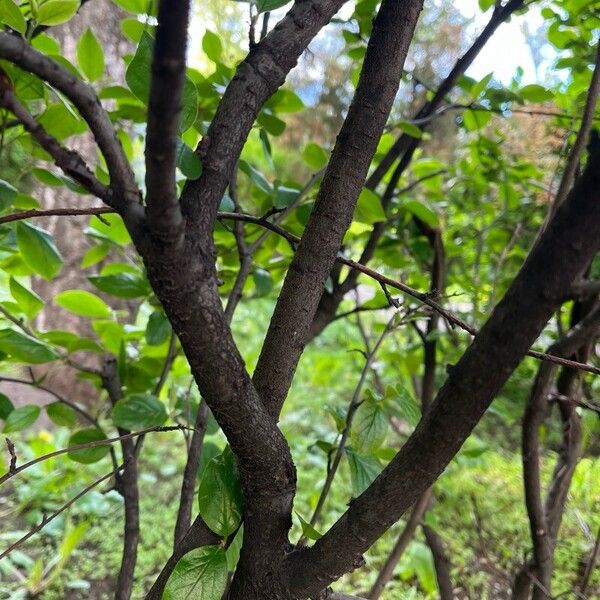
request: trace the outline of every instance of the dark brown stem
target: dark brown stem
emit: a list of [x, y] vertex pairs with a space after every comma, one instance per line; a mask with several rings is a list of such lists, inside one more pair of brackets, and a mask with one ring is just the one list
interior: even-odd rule
[[368, 594], [369, 600], [378, 600], [382, 593], [385, 587], [393, 577], [394, 571], [400, 559], [414, 535], [428, 507], [431, 497], [431, 489], [428, 489], [421, 497], [414, 506], [408, 519], [392, 550], [388, 556], [373, 585]]
[[428, 545], [432, 551], [440, 600], [454, 600], [454, 594], [450, 576], [450, 562], [441, 539], [434, 529], [424, 524], [422, 528]]
[[78, 216], [101, 215], [116, 212], [108, 207], [94, 207], [92, 208], [74, 208], [38, 209], [34, 209], [6, 215], [0, 216], [0, 224], [33, 218], [37, 218], [51, 216]]
[[[545, 502], [542, 501], [539, 430], [546, 417], [551, 386], [557, 367], [549, 363], [544, 363], [540, 367], [523, 419], [523, 462], [525, 495], [533, 548], [533, 558], [521, 568], [515, 579], [513, 594], [514, 599], [528, 596], [528, 587], [533, 584], [532, 599], [537, 600], [545, 599], [550, 594], [552, 575], [554, 550], [570, 484], [580, 454], [581, 438], [581, 428], [574, 404], [565, 402], [558, 403], [563, 425], [563, 443]], [[582, 352], [584, 357], [589, 353], [589, 345], [600, 332], [600, 306], [592, 306], [584, 318], [550, 348], [552, 353], [567, 356]], [[575, 397], [578, 383], [576, 371], [566, 369], [559, 378], [557, 387], [560, 394], [569, 398]], [[530, 581], [527, 585], [527, 575]]]
[[[123, 437], [120, 442], [124, 463], [124, 471], [118, 476], [116, 489], [121, 492], [124, 500], [124, 509], [125, 515], [122, 559], [115, 590], [115, 600], [129, 600], [132, 593], [140, 532], [139, 515], [139, 497], [137, 459], [134, 443], [132, 437], [125, 437], [129, 432], [118, 427], [119, 434]], [[119, 379], [116, 359], [112, 356], [106, 358], [102, 374], [102, 382], [113, 407], [123, 396], [122, 388]]]
[[337, 140], [308, 223], [284, 281], [252, 379], [259, 394], [272, 415], [278, 415], [292, 380], [298, 362], [308, 338], [308, 334], [327, 278], [333, 267], [344, 236], [352, 220], [354, 209], [397, 91], [406, 55], [422, 6], [422, 0], [410, 0], [401, 4], [384, 0], [376, 17], [355, 95]]
[[190, 7], [190, 0], [181, 0], [175, 3], [164, 0], [160, 1], [158, 13], [158, 22], [153, 59], [149, 101], [145, 156], [146, 160], [146, 211], [147, 221], [151, 234], [160, 240], [163, 244], [179, 248], [183, 241], [184, 223], [180, 208], [176, 184], [177, 145], [179, 132], [179, 125], [186, 67], [187, 32]]
[[580, 592], [584, 597], [587, 592], [590, 581], [600, 554], [600, 527], [599, 527], [593, 548], [587, 561], [580, 585]]
[[174, 533], [174, 549], [176, 550], [179, 544], [190, 528], [192, 511], [195, 497], [194, 495], [198, 469], [200, 462], [203, 442], [206, 430], [208, 415], [208, 406], [203, 399], [199, 406], [194, 428], [188, 451], [188, 458], [184, 470], [180, 495], [180, 499]]

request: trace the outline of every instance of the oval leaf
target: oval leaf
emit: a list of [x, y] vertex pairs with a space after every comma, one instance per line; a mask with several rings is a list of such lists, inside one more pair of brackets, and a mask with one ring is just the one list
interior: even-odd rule
[[[110, 450], [109, 444], [68, 452], [68, 457], [73, 461], [85, 464], [89, 464], [97, 462], [106, 456]], [[100, 430], [96, 428], [88, 428], [75, 432], [70, 438], [68, 444], [69, 447], [107, 439], [104, 433]]]
[[52, 422], [59, 426], [72, 427], [76, 425], [77, 421], [76, 414], [73, 408], [60, 402], [55, 402], [46, 406], [46, 413]]
[[60, 270], [63, 260], [56, 246], [52, 237], [49, 233], [42, 229], [23, 221], [18, 221], [16, 228], [17, 245], [24, 261], [37, 273], [48, 280], [52, 279]]
[[49, 362], [58, 358], [58, 354], [51, 348], [38, 340], [23, 333], [9, 329], [0, 330], [0, 351], [1, 351], [19, 361], [27, 363], [39, 364]]
[[9, 398], [4, 394], [0, 393], [0, 419], [6, 420], [10, 413], [14, 410], [14, 406]]
[[34, 423], [37, 419], [41, 411], [40, 406], [30, 405], [26, 405], [12, 410], [6, 419], [4, 424], [3, 433], [17, 432], [25, 429]]
[[104, 55], [102, 47], [89, 27], [79, 40], [77, 48], [77, 59], [83, 73], [90, 81], [94, 81], [100, 78], [104, 71]]
[[112, 316], [112, 311], [104, 301], [94, 294], [83, 290], [68, 290], [58, 294], [55, 298], [55, 303], [68, 311], [85, 317], [96, 318], [108, 318]]
[[71, 19], [77, 12], [80, 6], [80, 0], [48, 0], [39, 7], [37, 13], [37, 21], [39, 25], [54, 26], [65, 22]]
[[199, 508], [200, 514], [211, 530], [224, 537], [228, 536], [239, 527], [242, 517], [242, 494], [238, 476], [235, 458], [231, 450], [228, 446], [220, 455], [215, 457], [208, 463], [201, 480], [198, 492]]
[[219, 546], [204, 546], [190, 551], [181, 558], [175, 567], [167, 583], [161, 600], [181, 600], [195, 598], [200, 598], [204, 600], [220, 600], [225, 590], [227, 579], [227, 564], [225, 550]]
[[112, 412], [112, 419], [116, 426], [128, 430], [137, 430], [162, 425], [166, 420], [168, 415], [164, 404], [159, 399], [152, 395], [134, 394], [116, 402]]

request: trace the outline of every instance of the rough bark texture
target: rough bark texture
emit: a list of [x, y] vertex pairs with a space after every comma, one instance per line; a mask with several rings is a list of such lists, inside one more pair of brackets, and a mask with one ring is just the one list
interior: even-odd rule
[[383, 1], [375, 20], [356, 93], [343, 126], [338, 137], [310, 218], [286, 276], [254, 374], [254, 383], [263, 401], [272, 415], [278, 414], [285, 399], [301, 354], [307, 341], [308, 335], [327, 277], [333, 266], [344, 236], [351, 222], [356, 203], [397, 92], [407, 52], [422, 6], [422, 0]]

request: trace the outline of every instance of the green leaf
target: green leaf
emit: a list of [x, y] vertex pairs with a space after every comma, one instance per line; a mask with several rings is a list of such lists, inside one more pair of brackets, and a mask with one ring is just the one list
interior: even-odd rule
[[292, 0], [257, 0], [256, 4], [259, 13], [270, 11], [272, 11], [285, 5], [289, 3]]
[[324, 535], [320, 533], [296, 511], [296, 515], [300, 522], [302, 529], [303, 535], [307, 538], [316, 541], [320, 539]]
[[[68, 457], [73, 461], [85, 464], [91, 464], [97, 462], [106, 456], [110, 450], [110, 446], [107, 444], [68, 452]], [[93, 427], [78, 431], [72, 434], [68, 442], [68, 447], [80, 445], [107, 439], [104, 433], [99, 429]]]
[[[83, 133], [86, 129], [84, 121], [72, 113], [69, 107], [62, 104], [53, 104], [48, 107], [38, 119], [39, 124], [43, 126], [47, 132], [55, 137], [59, 140], [63, 140], [73, 135]], [[55, 175], [56, 185], [63, 186], [67, 184], [73, 185], [72, 181], [61, 174]]]
[[48, 0], [38, 8], [37, 15], [37, 21], [39, 25], [45, 25], [52, 26], [61, 24], [71, 19], [77, 12], [80, 6], [80, 0]]
[[52, 279], [60, 270], [63, 263], [63, 259], [58, 250], [51, 235], [44, 230], [28, 223], [24, 221], [18, 221], [16, 228], [17, 245], [25, 263], [44, 278], [48, 280]]
[[410, 136], [419, 139], [423, 137], [423, 131], [418, 127], [412, 123], [405, 121], [401, 121], [397, 123], [398, 128], [405, 133]]
[[429, 225], [433, 228], [437, 228], [439, 225], [436, 214], [427, 206], [422, 202], [416, 200], [412, 200], [402, 204], [403, 208], [425, 223]]
[[12, 277], [11, 276], [9, 283], [10, 293], [18, 304], [21, 311], [30, 319], [34, 318], [44, 306], [44, 301], [36, 294], [32, 291], [27, 289]]
[[192, 127], [196, 121], [198, 110], [198, 94], [196, 86], [190, 78], [186, 77], [182, 93], [182, 108], [180, 116], [179, 129], [180, 133], [183, 133]]
[[485, 12], [494, 5], [496, 0], [478, 0], [480, 9], [484, 12]]
[[354, 215], [354, 220], [366, 224], [372, 224], [386, 220], [386, 216], [382, 206], [381, 201], [378, 195], [372, 191], [366, 188], [363, 188], [358, 199]]
[[277, 117], [266, 112], [262, 111], [257, 118], [257, 122], [270, 134], [274, 136], [278, 136], [282, 134], [286, 127], [286, 123], [282, 120]]
[[202, 47], [205, 53], [210, 60], [215, 63], [220, 63], [223, 49], [221, 41], [218, 35], [207, 29], [202, 40]]
[[414, 427], [418, 424], [421, 418], [421, 412], [418, 404], [409, 390], [404, 386], [399, 384], [395, 388], [391, 386], [387, 387], [385, 395], [386, 407], [395, 415], [405, 420], [410, 425]]
[[188, 600], [194, 598], [205, 600], [220, 600], [225, 590], [227, 579], [227, 563], [225, 550], [219, 546], [207, 546], [189, 551], [179, 560], [167, 582], [163, 595], [161, 600]]
[[89, 228], [85, 231], [88, 235], [101, 237], [104, 240], [112, 242], [117, 245], [124, 246], [131, 243], [131, 239], [121, 217], [115, 214], [107, 214], [102, 216], [102, 221], [95, 216], [90, 219]]
[[21, 34], [25, 35], [27, 27], [26, 21], [21, 11], [17, 5], [13, 0], [2, 0], [0, 3], [0, 21]]
[[89, 526], [89, 522], [83, 521], [75, 526], [69, 522], [67, 525], [63, 539], [58, 550], [58, 554], [59, 560], [58, 564], [63, 565], [69, 558], [87, 530]]
[[306, 164], [314, 171], [318, 171], [327, 165], [329, 158], [327, 153], [320, 145], [310, 142], [304, 149], [302, 156]]
[[352, 446], [359, 452], [366, 454], [370, 454], [382, 445], [387, 434], [388, 428], [388, 418], [383, 409], [382, 402], [376, 400], [369, 391], [368, 396], [361, 404], [356, 412], [352, 426], [351, 433]]
[[[153, 54], [154, 40], [148, 33], [143, 32], [135, 54], [126, 71], [126, 81], [130, 89], [137, 98], [147, 105], [149, 97], [151, 76], [151, 67]], [[187, 76], [182, 93], [182, 109], [180, 117], [180, 133], [184, 132], [194, 124], [197, 115], [198, 97], [196, 86]]]
[[110, 246], [107, 244], [100, 244], [91, 247], [87, 250], [82, 259], [81, 263], [81, 267], [85, 269], [90, 267], [94, 265], [103, 260], [107, 256], [110, 251]]
[[357, 497], [372, 483], [382, 470], [381, 464], [377, 458], [370, 456], [364, 456], [357, 453], [350, 448], [346, 448], [345, 451], [347, 457], [350, 470], [353, 492], [353, 497]]
[[126, 298], [135, 298], [147, 296], [150, 291], [147, 282], [143, 279], [131, 273], [117, 273], [119, 274], [91, 276], [87, 278], [95, 287], [104, 292], [117, 297]]
[[14, 406], [10, 399], [4, 394], [0, 393], [0, 419], [5, 420], [8, 416], [14, 409]]
[[4, 180], [0, 179], [0, 209], [3, 209], [11, 205], [17, 196], [19, 191], [12, 185]]
[[270, 273], [262, 268], [256, 268], [253, 272], [253, 279], [255, 284], [256, 290], [258, 296], [263, 296], [267, 295], [272, 291], [273, 287], [273, 281]]
[[25, 405], [11, 411], [7, 417], [4, 424], [3, 433], [18, 432], [24, 430], [36, 421], [41, 411], [40, 406], [30, 405]]
[[488, 86], [493, 77], [494, 72], [492, 71], [472, 87], [471, 92], [474, 97], [478, 97]]
[[150, 345], [160, 345], [168, 340], [172, 330], [170, 323], [163, 311], [157, 310], [150, 315], [146, 329], [145, 336], [146, 342]]
[[304, 102], [301, 99], [294, 91], [285, 88], [281, 88], [265, 103], [265, 107], [276, 113], [291, 113], [300, 111], [305, 108]]
[[67, 290], [58, 294], [55, 298], [55, 303], [68, 311], [81, 316], [92, 318], [110, 318], [112, 314], [111, 310], [105, 302], [93, 293], [82, 290]]
[[463, 125], [467, 131], [475, 131], [484, 127], [491, 119], [493, 115], [490, 111], [466, 109], [463, 113]]
[[54, 402], [46, 406], [46, 412], [51, 421], [57, 425], [60, 426], [72, 427], [76, 425], [77, 421], [76, 414], [73, 408], [61, 402]]
[[21, 362], [27, 363], [38, 364], [49, 362], [58, 358], [58, 354], [52, 349], [38, 340], [23, 333], [9, 329], [0, 330], [0, 351], [16, 359]]
[[90, 81], [94, 81], [100, 78], [104, 71], [105, 62], [104, 61], [103, 48], [89, 27], [80, 38], [77, 48], [77, 57], [78, 63], [83, 73]]
[[242, 494], [238, 476], [235, 458], [231, 450], [228, 446], [221, 454], [210, 461], [205, 470], [200, 483], [198, 492], [199, 510], [200, 514], [210, 529], [219, 535], [225, 537], [231, 534], [239, 527], [242, 517]]
[[150, 394], [133, 394], [123, 399], [119, 400], [115, 405], [112, 411], [112, 419], [115, 425], [124, 429], [131, 430], [138, 430], [161, 425], [166, 421], [168, 417], [164, 403], [160, 401], [157, 397]]
[[122, 8], [127, 11], [136, 14], [142, 14], [153, 13], [152, 9], [152, 5], [157, 3], [152, 0], [114, 0], [115, 3]]
[[519, 93], [522, 98], [527, 101], [532, 102], [539, 103], [547, 101], [552, 99], [554, 95], [551, 91], [538, 84], [530, 84], [532, 85], [527, 85], [520, 89]]
[[239, 164], [240, 170], [244, 173], [250, 178], [254, 185], [262, 191], [270, 195], [273, 191], [273, 187], [263, 174], [254, 167], [245, 161], [240, 159]]
[[299, 189], [290, 188], [286, 186], [280, 185], [276, 185], [275, 196], [273, 203], [275, 208], [282, 209], [290, 206], [298, 197], [299, 193]]
[[243, 541], [243, 525], [241, 525], [238, 531], [231, 542], [226, 549], [227, 566], [229, 572], [234, 572], [239, 561], [239, 558]]
[[139, 43], [134, 56], [128, 66], [125, 78], [130, 90], [143, 102], [147, 105], [148, 101], [150, 86], [151, 67], [154, 39], [146, 32], [144, 32]]
[[191, 180], [195, 180], [199, 178], [202, 172], [202, 165], [199, 156], [188, 146], [179, 139], [177, 142], [177, 166], [185, 177]]

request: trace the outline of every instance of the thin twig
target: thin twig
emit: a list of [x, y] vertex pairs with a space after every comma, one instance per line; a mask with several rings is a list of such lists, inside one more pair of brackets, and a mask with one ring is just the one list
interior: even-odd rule
[[0, 224], [33, 218], [37, 218], [51, 216], [78, 216], [101, 215], [116, 212], [112, 209], [107, 207], [92, 207], [90, 208], [65, 208], [43, 209], [34, 209], [6, 215], [0, 217]]
[[111, 471], [84, 488], [82, 491], [72, 498], [56, 511], [48, 516], [44, 516], [39, 524], [31, 529], [30, 531], [8, 547], [0, 555], [0, 560], [5, 557], [20, 546], [66, 510], [84, 495], [100, 484], [114, 475], [124, 468], [124, 463], [115, 470]]
[[5, 86], [0, 88], [0, 105], [9, 110], [20, 120], [25, 130], [29, 132], [41, 146], [54, 160], [57, 166], [68, 176], [72, 178], [89, 192], [109, 204], [113, 204], [113, 192], [111, 188], [101, 183], [95, 176], [83, 159], [78, 153], [63, 146], [52, 136], [42, 126], [21, 104], [12, 90]]
[[[399, 290], [437, 311], [441, 315], [451, 324], [459, 327], [474, 336], [478, 333], [477, 328], [469, 325], [461, 319], [445, 309], [434, 300], [429, 294], [416, 290], [405, 284], [383, 275], [365, 265], [353, 260], [338, 256], [336, 261], [364, 274], [380, 283]], [[299, 242], [300, 238], [282, 227], [263, 218], [251, 215], [222, 211], [217, 214], [218, 219], [231, 220], [238, 220], [257, 225], [273, 232], [288, 240], [294, 248]], [[531, 350], [526, 354], [538, 359], [557, 363], [563, 366], [574, 368], [595, 374], [600, 374], [600, 368], [536, 351]], [[23, 213], [16, 213], [12, 215], [7, 215], [12, 221], [38, 216], [46, 216], [38, 214], [31, 214], [31, 210]], [[6, 217], [0, 217], [1, 224]], [[109, 210], [105, 210], [102, 212], [115, 212]], [[61, 214], [70, 214], [66, 212]]]
[[[318, 521], [326, 499], [329, 493], [340, 463], [343, 456], [355, 414], [361, 403], [361, 392], [374, 359], [384, 340], [394, 327], [394, 322], [396, 319], [396, 314], [394, 314], [370, 351], [366, 351], [366, 360], [347, 410], [344, 429], [332, 460], [327, 470], [326, 479], [320, 494], [316, 507], [310, 520], [310, 525], [314, 526]], [[301, 536], [300, 544], [305, 541], [305, 536]]]
[[17, 457], [14, 443], [7, 437], [5, 439], [10, 457], [9, 473], [14, 474], [17, 470]]
[[185, 429], [186, 427], [182, 425], [176, 425], [174, 426], [160, 426], [147, 428], [143, 430], [109, 438], [71, 446], [67, 448], [57, 450], [34, 459], [17, 467], [13, 470], [11, 470], [0, 478], [0, 485], [26, 469], [36, 464], [64, 454], [80, 450], [104, 446], [143, 435], [152, 432], [165, 432]]

